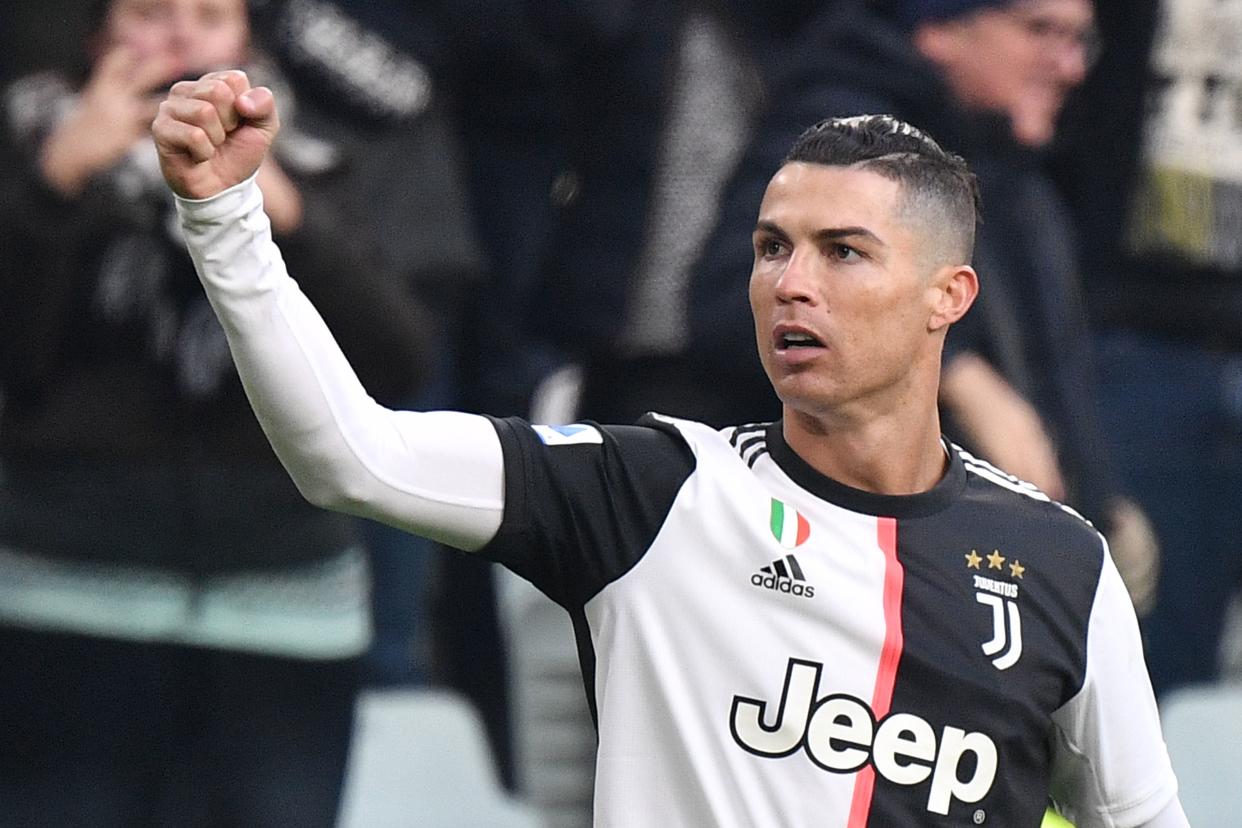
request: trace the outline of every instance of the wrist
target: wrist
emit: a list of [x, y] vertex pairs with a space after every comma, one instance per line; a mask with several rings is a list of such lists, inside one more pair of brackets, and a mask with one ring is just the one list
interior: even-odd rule
[[175, 200], [179, 212], [185, 221], [214, 223], [231, 216], [243, 215], [262, 205], [262, 195], [257, 183], [255, 174], [245, 180], [212, 195], [201, 198], [191, 198], [176, 194]]

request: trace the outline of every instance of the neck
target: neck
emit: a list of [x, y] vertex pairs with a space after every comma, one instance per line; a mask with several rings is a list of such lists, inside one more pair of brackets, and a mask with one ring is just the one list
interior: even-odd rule
[[917, 494], [933, 488], [943, 476], [947, 467], [947, 458], [941, 442], [939, 416], [933, 399], [932, 405], [922, 411], [900, 410], [887, 416], [852, 417], [839, 415], [825, 416], [797, 410], [788, 405], [784, 407], [783, 435], [790, 448], [815, 470], [842, 484], [873, 493], [891, 495]]

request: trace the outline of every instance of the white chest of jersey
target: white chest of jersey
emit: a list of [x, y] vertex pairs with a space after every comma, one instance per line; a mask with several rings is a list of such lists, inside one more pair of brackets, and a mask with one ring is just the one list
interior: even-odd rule
[[598, 826], [773, 826], [1038, 825], [1051, 792], [1117, 823], [1165, 803], [1175, 790], [1142, 664], [1111, 664], [1114, 652], [1137, 652], [1137, 632], [1121, 582], [1090, 525], [1034, 490], [954, 449], [942, 483], [920, 496], [892, 497], [852, 490], [816, 474], [784, 445], [778, 425], [725, 429], [653, 417], [639, 427], [551, 429], [498, 420], [508, 479], [505, 524], [486, 554], [522, 573], [571, 610], [599, 730], [595, 812]]
[[[898, 727], [877, 728], [874, 721], [888, 715], [900, 647], [900, 565], [891, 546], [895, 521], [848, 511], [802, 491], [770, 458], [759, 459], [752, 472], [727, 442], [698, 446], [699, 471], [683, 487], [647, 556], [585, 606], [595, 649], [601, 749], [597, 769], [600, 824], [633, 825], [634, 813], [656, 814], [663, 825], [841, 825], [865, 816], [878, 753], [879, 769], [895, 781], [925, 787], [930, 809], [947, 813], [947, 797], [956, 792], [975, 801], [988, 791], [995, 768], [995, 749], [986, 750], [967, 784], [958, 781], [956, 761], [933, 774], [941, 723], [899, 720]], [[615, 820], [605, 813], [604, 803], [616, 805]]]

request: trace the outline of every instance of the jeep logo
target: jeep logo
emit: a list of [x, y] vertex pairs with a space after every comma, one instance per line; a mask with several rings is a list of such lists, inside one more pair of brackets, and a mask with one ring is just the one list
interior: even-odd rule
[[[917, 715], [893, 712], [878, 723], [869, 705], [851, 695], [835, 694], [816, 699], [823, 664], [791, 658], [774, 723], [764, 723], [768, 702], [735, 695], [730, 716], [731, 733], [739, 746], [756, 755], [772, 759], [787, 756], [802, 748], [812, 763], [831, 773], [853, 773], [870, 764], [881, 777], [899, 785], [917, 785], [931, 779], [926, 810], [947, 816], [952, 799], [965, 803], [979, 802], [990, 790], [997, 772], [997, 747], [987, 735], [945, 725], [938, 740], [932, 725]], [[974, 773], [967, 781], [959, 778], [959, 768], [967, 754], [974, 754]]]

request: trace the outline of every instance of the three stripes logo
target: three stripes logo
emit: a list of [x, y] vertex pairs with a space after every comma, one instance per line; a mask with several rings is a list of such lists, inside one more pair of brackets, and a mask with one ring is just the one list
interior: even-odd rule
[[779, 500], [771, 498], [770, 527], [773, 535], [782, 546], [787, 549], [792, 549], [802, 544], [809, 538], [810, 530], [810, 525], [806, 518], [801, 513]]
[[795, 556], [791, 553], [763, 567], [750, 577], [753, 586], [802, 597], [810, 598], [814, 597], [814, 586], [807, 583], [805, 576]]

